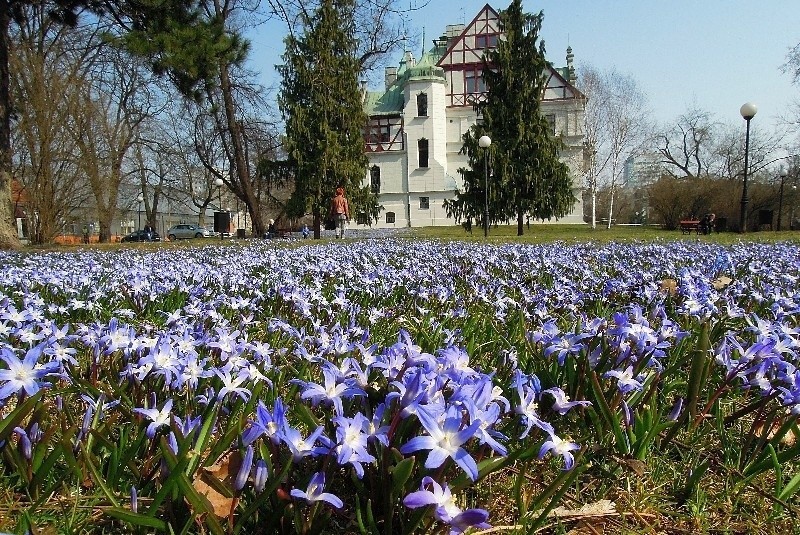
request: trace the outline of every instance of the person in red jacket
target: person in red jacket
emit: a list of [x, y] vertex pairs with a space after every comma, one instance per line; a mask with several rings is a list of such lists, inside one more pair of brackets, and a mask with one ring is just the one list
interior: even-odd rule
[[344, 192], [343, 188], [339, 187], [336, 190], [336, 194], [331, 203], [330, 212], [330, 217], [333, 218], [336, 224], [336, 238], [344, 238], [345, 223], [350, 219], [349, 203], [344, 196]]

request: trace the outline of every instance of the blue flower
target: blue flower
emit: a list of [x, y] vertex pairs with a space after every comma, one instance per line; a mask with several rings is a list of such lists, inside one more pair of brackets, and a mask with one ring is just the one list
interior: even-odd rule
[[562, 456], [564, 460], [564, 470], [570, 470], [574, 464], [574, 457], [571, 452], [580, 449], [579, 445], [562, 439], [556, 435], [551, 433], [550, 435], [550, 439], [544, 442], [539, 452], [539, 459], [543, 458], [547, 452], [551, 452], [554, 455]]
[[280, 398], [276, 398], [272, 414], [261, 400], [256, 408], [256, 416], [255, 420], [251, 420], [251, 427], [245, 431], [242, 438], [244, 445], [249, 445], [262, 435], [266, 435], [274, 444], [280, 443], [282, 430], [288, 425], [285, 415], [284, 407]]
[[564, 392], [561, 388], [554, 387], [549, 389], [544, 390], [543, 393], [549, 393], [554, 399], [552, 409], [562, 415], [566, 414], [570, 409], [576, 406], [587, 406], [592, 404], [588, 401], [569, 401], [569, 397]]
[[155, 435], [159, 428], [170, 425], [171, 419], [171, 411], [173, 403], [173, 399], [168, 399], [164, 404], [161, 410], [156, 409], [134, 408], [132, 412], [142, 415], [151, 421], [146, 430], [146, 435], [152, 439]]
[[322, 370], [324, 378], [324, 386], [313, 383], [304, 383], [305, 387], [301, 395], [301, 399], [310, 399], [313, 405], [316, 405], [322, 401], [332, 404], [337, 415], [341, 416], [344, 411], [342, 401], [343, 398], [350, 398], [357, 395], [363, 396], [366, 393], [361, 389], [357, 387], [349, 385], [349, 381], [342, 377], [341, 383], [338, 379], [338, 370], [327, 364]]
[[324, 472], [316, 472], [310, 481], [305, 492], [299, 489], [292, 489], [290, 493], [294, 498], [305, 500], [310, 503], [322, 501], [326, 502], [336, 508], [342, 508], [343, 504], [342, 500], [333, 494], [324, 492], [325, 480], [325, 476]]
[[478, 476], [478, 470], [476, 462], [462, 446], [467, 441], [475, 436], [481, 424], [480, 420], [473, 421], [470, 425], [462, 429], [462, 415], [458, 407], [452, 406], [443, 415], [444, 422], [440, 422], [423, 409], [416, 414], [429, 436], [418, 436], [411, 439], [399, 449], [404, 455], [421, 450], [430, 450], [424, 466], [429, 469], [441, 466], [448, 457], [450, 458], [467, 473], [474, 482]]
[[352, 464], [358, 478], [362, 478], [365, 473], [361, 463], [372, 463], [377, 460], [366, 449], [369, 436], [365, 431], [370, 428], [370, 421], [359, 412], [352, 419], [342, 416], [334, 417], [333, 421], [336, 425], [337, 451], [338, 451], [337, 460], [340, 465]]
[[617, 379], [617, 385], [620, 392], [626, 394], [632, 391], [640, 391], [643, 387], [642, 381], [644, 380], [642, 376], [634, 376], [632, 366], [628, 366], [625, 370], [621, 371], [617, 370], [611, 370], [602, 375], [605, 377], [613, 377]]
[[485, 522], [488, 517], [488, 512], [482, 509], [470, 509], [463, 511], [457, 506], [447, 484], [440, 485], [430, 477], [426, 475], [421, 482], [420, 490], [408, 494], [403, 501], [404, 505], [409, 508], [419, 508], [434, 505], [434, 518], [451, 526], [451, 535], [459, 534], [471, 526], [483, 529], [492, 527]]
[[0, 388], [0, 401], [4, 400], [22, 390], [29, 396], [34, 394], [50, 384], [40, 380], [50, 375], [57, 375], [60, 370], [60, 362], [54, 361], [43, 364], [37, 364], [44, 349], [42, 345], [37, 345], [27, 351], [23, 360], [19, 359], [10, 348], [0, 348], [0, 360], [4, 361], [9, 368], [0, 370], [0, 381], [7, 381]]

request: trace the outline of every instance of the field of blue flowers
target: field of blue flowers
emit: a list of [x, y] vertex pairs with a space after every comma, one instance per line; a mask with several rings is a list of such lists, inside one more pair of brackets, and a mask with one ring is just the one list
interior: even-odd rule
[[[36, 533], [47, 526], [64, 532], [265, 533], [454, 533], [558, 531], [571, 523], [569, 512], [599, 500], [615, 500], [602, 520], [653, 529], [665, 521], [693, 529], [703, 517], [745, 522], [756, 514], [776, 526], [789, 525], [798, 510], [800, 375], [797, 364], [800, 341], [800, 247], [792, 244], [739, 244], [729, 247], [700, 242], [605, 244], [490, 245], [387, 239], [296, 246], [265, 243], [142, 250], [0, 253], [0, 530]], [[630, 483], [637, 480], [661, 505], [637, 503]]]

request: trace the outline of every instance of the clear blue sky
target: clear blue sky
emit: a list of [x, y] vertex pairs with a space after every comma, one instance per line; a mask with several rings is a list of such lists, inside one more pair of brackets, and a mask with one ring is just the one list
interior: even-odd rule
[[[788, 50], [800, 41], [800, 4], [794, 0], [668, 0], [524, 0], [524, 8], [530, 12], [544, 11], [543, 33], [548, 59], [557, 66], [564, 66], [566, 46], [572, 45], [576, 66], [587, 63], [604, 70], [612, 67], [634, 78], [648, 98], [656, 120], [662, 122], [673, 121], [692, 104], [711, 113], [720, 121], [731, 123], [741, 120], [738, 108], [747, 101], [757, 103], [759, 111], [752, 126], [767, 129], [776, 128], [792, 103], [800, 100], [800, 87], [792, 85], [789, 76], [781, 71]], [[486, 2], [477, 0], [431, 0], [428, 6], [412, 14], [408, 21], [409, 33], [421, 34], [424, 28], [428, 49], [432, 39], [442, 33], [447, 24], [469, 23]], [[280, 61], [283, 42], [274, 38], [280, 25], [269, 23], [250, 36], [253, 43], [251, 66], [260, 72], [265, 85], [278, 84], [273, 66]], [[398, 7], [419, 4], [419, 0], [398, 0]], [[506, 7], [508, 2], [488, 2], [498, 11]], [[420, 43], [409, 43], [416, 55], [421, 48]], [[391, 58], [391, 65], [400, 60]]]

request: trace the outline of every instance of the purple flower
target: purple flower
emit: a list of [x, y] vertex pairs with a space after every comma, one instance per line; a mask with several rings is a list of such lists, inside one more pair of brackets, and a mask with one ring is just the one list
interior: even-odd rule
[[413, 438], [400, 448], [401, 453], [407, 454], [422, 450], [430, 450], [424, 466], [429, 469], [441, 466], [448, 457], [452, 458], [470, 477], [474, 482], [478, 476], [478, 470], [476, 462], [461, 445], [475, 436], [481, 424], [480, 420], [473, 421], [470, 425], [462, 429], [462, 416], [460, 410], [452, 405], [443, 416], [444, 421], [440, 423], [437, 419], [428, 414], [426, 410], [419, 410], [417, 414], [419, 419], [429, 436], [419, 436]]
[[325, 480], [325, 476], [324, 472], [316, 472], [310, 481], [306, 490], [294, 489], [289, 493], [295, 498], [305, 500], [310, 503], [321, 501], [326, 502], [338, 509], [343, 507], [343, 503], [341, 499], [330, 493], [324, 492]]
[[40, 380], [47, 376], [58, 374], [60, 367], [59, 362], [53, 361], [39, 365], [38, 361], [44, 349], [42, 345], [37, 345], [27, 351], [23, 360], [19, 359], [10, 348], [0, 348], [0, 359], [6, 363], [8, 369], [0, 369], [0, 381], [7, 381], [0, 388], [0, 401], [4, 400], [11, 396], [23, 390], [29, 397], [50, 384]]
[[262, 435], [266, 435], [274, 444], [278, 444], [280, 440], [280, 436], [283, 429], [287, 424], [284, 408], [281, 399], [277, 397], [272, 414], [261, 400], [256, 409], [256, 416], [255, 420], [251, 420], [251, 425], [249, 429], [244, 432], [242, 439], [245, 445], [249, 445]]
[[252, 445], [247, 445], [243, 459], [234, 481], [234, 490], [241, 491], [248, 480], [253, 463], [254, 451]]
[[324, 386], [313, 383], [305, 383], [305, 387], [301, 395], [301, 399], [310, 399], [315, 406], [323, 400], [333, 405], [337, 415], [341, 416], [344, 412], [343, 408], [342, 399], [352, 397], [356, 395], [365, 395], [364, 391], [357, 387], [348, 385], [348, 380], [343, 378], [340, 383], [337, 376], [338, 372], [333, 366], [323, 366]]
[[634, 376], [632, 366], [628, 366], [625, 370], [621, 371], [617, 370], [611, 370], [605, 373], [603, 377], [613, 377], [617, 379], [618, 383], [618, 388], [621, 393], [625, 394], [634, 390], [638, 391], [643, 388], [642, 380], [643, 380], [642, 376]]
[[554, 432], [551, 424], [540, 419], [537, 413], [538, 406], [537, 399], [538, 390], [522, 384], [518, 386], [518, 391], [520, 398], [520, 403], [514, 410], [523, 417], [526, 424], [526, 428], [519, 438], [522, 439], [526, 438], [534, 426], [551, 434]]
[[352, 464], [358, 478], [363, 478], [364, 470], [361, 463], [373, 463], [377, 459], [367, 452], [367, 442], [369, 435], [364, 431], [369, 429], [370, 421], [359, 412], [352, 419], [337, 415], [333, 420], [336, 425], [337, 451], [338, 451], [337, 460], [340, 465]]
[[580, 449], [579, 445], [560, 438], [557, 435], [550, 433], [550, 440], [545, 441], [540, 449], [539, 456], [540, 459], [544, 457], [548, 451], [554, 455], [558, 455], [564, 457], [564, 470], [570, 470], [574, 464], [574, 457], [571, 452]]
[[419, 508], [434, 505], [434, 517], [438, 520], [451, 525], [451, 535], [460, 533], [472, 526], [483, 529], [491, 527], [485, 522], [488, 517], [488, 512], [482, 509], [470, 509], [463, 511], [456, 505], [450, 490], [447, 484], [440, 485], [429, 476], [423, 478], [419, 491], [408, 494], [403, 501], [404, 505], [409, 508]]
[[133, 412], [141, 415], [147, 418], [151, 421], [146, 430], [147, 437], [152, 439], [160, 427], [165, 426], [169, 427], [171, 420], [171, 411], [173, 403], [173, 399], [168, 399], [160, 411], [157, 409], [133, 408]]
[[239, 372], [236, 377], [232, 376], [231, 372], [227, 370], [223, 372], [219, 369], [215, 369], [214, 372], [223, 382], [223, 387], [217, 394], [217, 399], [221, 400], [224, 399], [227, 394], [232, 393], [240, 397], [242, 400], [247, 401], [251, 394], [250, 390], [242, 386], [248, 379], [247, 373], [243, 371]]
[[296, 462], [309, 455], [313, 456], [326, 453], [323, 449], [315, 445], [316, 441], [321, 438], [324, 428], [320, 426], [306, 438], [303, 438], [302, 433], [298, 430], [287, 425], [281, 434], [281, 438], [291, 451], [293, 456], [293, 460]]
[[254, 490], [259, 493], [263, 492], [265, 487], [268, 476], [268, 467], [266, 462], [262, 459], [258, 459], [255, 466], [254, 483]]
[[547, 393], [553, 396], [554, 400], [552, 407], [552, 409], [562, 415], [566, 414], [572, 407], [579, 406], [584, 406], [591, 405], [591, 402], [587, 401], [569, 401], [569, 397], [564, 392], [561, 388], [555, 387], [544, 390], [543, 393]]

